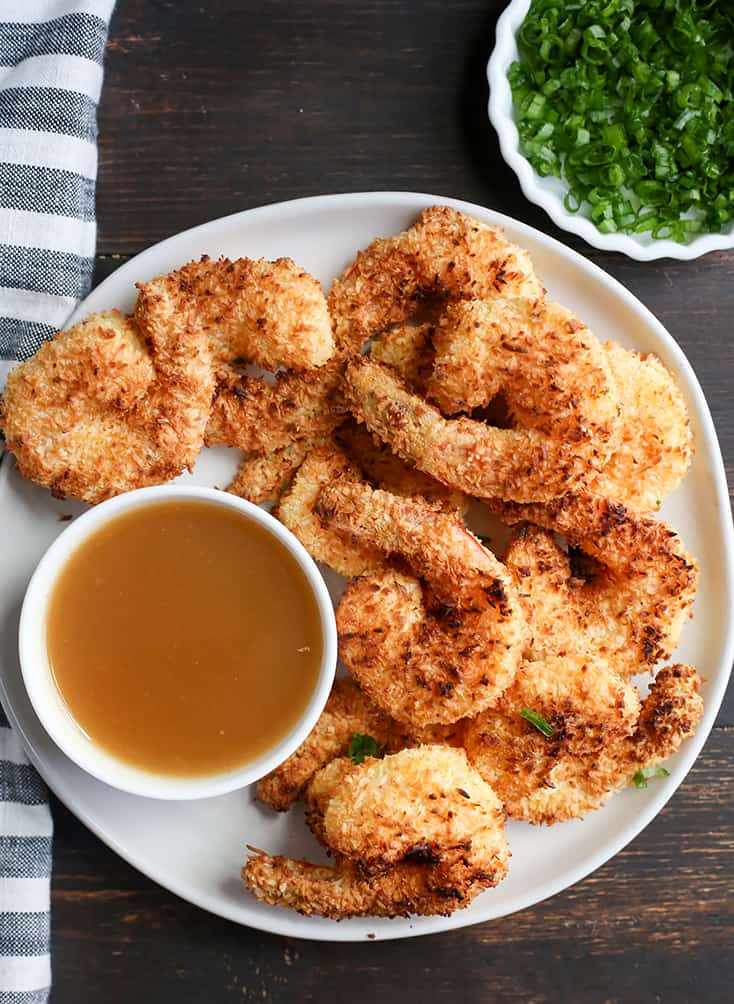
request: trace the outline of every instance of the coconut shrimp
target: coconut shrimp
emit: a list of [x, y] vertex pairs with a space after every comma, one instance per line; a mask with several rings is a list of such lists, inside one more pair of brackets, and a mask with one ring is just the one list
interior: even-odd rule
[[296, 751], [283, 763], [257, 784], [257, 799], [279, 811], [284, 811], [301, 795], [313, 776], [329, 763], [347, 754], [351, 738], [356, 734], [373, 737], [381, 751], [397, 752], [405, 748], [427, 744], [460, 744], [460, 730], [453, 726], [432, 726], [422, 729], [412, 729], [390, 717], [369, 699], [351, 678], [336, 679], [323, 712], [310, 734]]
[[362, 484], [345, 481], [323, 487], [315, 510], [329, 526], [348, 534], [361, 545], [379, 549], [386, 556], [400, 556], [411, 572], [392, 567], [351, 581], [336, 610], [341, 657], [365, 693], [386, 712], [401, 721], [419, 727], [435, 723], [450, 724], [491, 704], [513, 680], [525, 641], [526, 627], [510, 572], [465, 528], [456, 516], [437, 509], [421, 499], [404, 499]]
[[575, 443], [532, 429], [504, 429], [465, 417], [445, 419], [437, 408], [409, 390], [391, 370], [368, 359], [350, 362], [345, 377], [345, 397], [354, 416], [401, 458], [450, 487], [472, 496], [505, 498], [517, 501], [541, 501], [553, 498], [588, 479], [594, 472], [592, 459], [580, 453]]
[[223, 372], [237, 357], [272, 371], [280, 367], [299, 370], [323, 366], [334, 353], [334, 341], [326, 300], [318, 282], [290, 259], [282, 258], [272, 262], [244, 258], [233, 261], [224, 258], [214, 261], [206, 257], [145, 283], [140, 283], [135, 315], [140, 326], [154, 337], [163, 332], [186, 303], [193, 301], [196, 306], [195, 323], [210, 341], [215, 365]]
[[377, 548], [362, 544], [351, 535], [337, 529], [321, 518], [315, 510], [322, 488], [334, 483], [344, 481], [361, 482], [366, 474], [371, 482], [397, 495], [408, 497], [421, 496], [447, 511], [462, 513], [465, 507], [465, 498], [408, 466], [394, 456], [374, 445], [365, 430], [348, 425], [339, 430], [338, 442], [328, 441], [310, 451], [275, 510], [275, 514], [300, 540], [312, 556], [346, 577], [357, 576], [381, 570], [385, 564], [384, 553]]
[[380, 570], [386, 565], [384, 555], [378, 548], [351, 538], [349, 534], [324, 522], [315, 510], [322, 489], [333, 483], [349, 482], [356, 483], [361, 480], [361, 472], [333, 442], [310, 452], [302, 464], [290, 487], [282, 497], [274, 513], [298, 538], [314, 559], [327, 565], [346, 577], [357, 576]]
[[426, 390], [445, 415], [487, 407], [496, 394], [503, 393], [514, 426], [532, 429], [573, 444], [576, 451], [593, 459], [597, 469], [607, 460], [619, 439], [619, 396], [604, 347], [572, 312], [552, 301], [499, 298], [491, 301], [468, 301], [450, 305], [433, 329], [434, 365]]
[[226, 491], [257, 504], [279, 500], [305, 459], [313, 450], [327, 442], [330, 437], [308, 437], [301, 439], [295, 439], [290, 443], [269, 453], [252, 454], [244, 457], [240, 463], [237, 473]]
[[[703, 713], [697, 672], [690, 666], [677, 665], [661, 670], [641, 706], [633, 693], [605, 663], [572, 657], [527, 664], [497, 705], [465, 724], [464, 743], [470, 762], [497, 792], [510, 816], [534, 823], [550, 824], [581, 816], [605, 803], [614, 792], [629, 784], [639, 770], [659, 764], [673, 754], [693, 732]], [[519, 714], [524, 709], [538, 713], [554, 731], [547, 737]]]
[[620, 419], [621, 439], [602, 471], [596, 473], [591, 486], [599, 494], [622, 501], [626, 505], [639, 510], [658, 509], [663, 498], [678, 486], [690, 466], [693, 451], [691, 430], [683, 396], [672, 375], [655, 355], [642, 355], [609, 341], [606, 350], [613, 375], [622, 391], [620, 395]]
[[504, 560], [515, 574], [521, 603], [525, 607], [531, 634], [531, 655], [539, 659], [550, 653], [594, 651], [611, 661], [621, 672], [632, 674], [651, 668], [671, 655], [677, 644], [685, 621], [691, 616], [697, 581], [697, 567], [677, 533], [666, 524], [590, 493], [570, 494], [545, 505], [490, 504], [492, 509], [505, 523], [527, 521], [565, 536], [572, 550], [567, 554], [558, 546], [551, 533], [525, 526], [515, 535]]
[[162, 483], [191, 467], [202, 444], [214, 387], [211, 345], [194, 324], [193, 309], [184, 304], [164, 331], [144, 335], [133, 320], [114, 311], [94, 315], [40, 347], [35, 355], [11, 370], [2, 400], [2, 425], [8, 449], [15, 455], [21, 473], [61, 497], [69, 496], [95, 503], [131, 489]]
[[336, 760], [313, 778], [309, 822], [336, 860], [334, 868], [255, 851], [241, 870], [244, 884], [254, 895], [268, 903], [337, 919], [353, 916], [449, 915], [453, 910], [466, 907], [480, 892], [496, 885], [507, 873], [509, 853], [504, 834], [504, 812], [497, 796], [467, 761], [464, 751], [443, 747], [423, 746], [380, 759], [369, 759], [359, 767]]
[[397, 236], [373, 241], [333, 285], [329, 301], [338, 340], [341, 336], [363, 343], [391, 326], [408, 320], [428, 301], [443, 301], [447, 299], [489, 298], [500, 295], [527, 296], [535, 300], [543, 295], [544, 289], [534, 272], [528, 253], [512, 244], [499, 229], [482, 223], [447, 206], [434, 206], [424, 210], [413, 226]]

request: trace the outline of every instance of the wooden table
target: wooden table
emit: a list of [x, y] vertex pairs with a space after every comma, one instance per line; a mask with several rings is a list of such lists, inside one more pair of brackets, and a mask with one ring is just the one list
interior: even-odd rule
[[[499, 209], [560, 238], [616, 276], [648, 305], [682, 344], [704, 385], [728, 464], [734, 457], [733, 365], [734, 253], [716, 253], [696, 262], [641, 264], [589, 248], [555, 229], [543, 213], [527, 203], [502, 160], [486, 115], [485, 66], [501, 4], [485, 0], [362, 0], [202, 2], [200, 6], [174, 0], [119, 0], [112, 26], [100, 118], [99, 238], [98, 281], [131, 255], [176, 231], [237, 210], [309, 194], [399, 188], [454, 196]], [[453, 933], [391, 944], [324, 945], [272, 937], [216, 919], [168, 894], [128, 866], [57, 804], [53, 898], [55, 1004], [270, 1001], [367, 1002], [417, 1001], [476, 1002], [645, 1002], [723, 1004], [734, 999], [732, 867], [734, 696], [731, 691], [701, 757], [680, 790], [655, 822], [616, 858], [576, 887], [522, 914]]]

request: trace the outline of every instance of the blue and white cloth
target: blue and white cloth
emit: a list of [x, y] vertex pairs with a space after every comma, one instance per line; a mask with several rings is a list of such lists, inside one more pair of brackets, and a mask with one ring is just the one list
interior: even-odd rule
[[[113, 0], [0, 0], [0, 390], [13, 363], [30, 356], [64, 324], [91, 286], [96, 237], [95, 210], [97, 107], [102, 84], [103, 59]], [[45, 1004], [50, 988], [50, 889], [52, 824], [45, 786], [26, 760], [20, 744], [0, 708], [0, 1004]]]

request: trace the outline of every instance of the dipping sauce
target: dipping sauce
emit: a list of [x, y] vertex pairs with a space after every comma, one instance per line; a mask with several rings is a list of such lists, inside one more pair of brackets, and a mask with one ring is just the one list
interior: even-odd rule
[[47, 651], [56, 683], [74, 719], [93, 741], [120, 760], [155, 773], [183, 776], [213, 774], [244, 765], [276, 745], [293, 728], [305, 710], [317, 682], [322, 655], [322, 630], [317, 602], [306, 577], [293, 556], [265, 528], [227, 507], [192, 500], [152, 503], [116, 518], [83, 542], [65, 565], [52, 592], [47, 615]]

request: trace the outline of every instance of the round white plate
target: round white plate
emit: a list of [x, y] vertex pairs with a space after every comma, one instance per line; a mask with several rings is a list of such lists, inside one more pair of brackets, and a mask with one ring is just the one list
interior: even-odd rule
[[[391, 235], [410, 225], [423, 207], [442, 202], [506, 228], [508, 235], [527, 249], [553, 297], [573, 308], [601, 338], [615, 338], [627, 346], [657, 353], [676, 374], [687, 398], [696, 444], [695, 462], [683, 486], [665, 501], [662, 515], [678, 528], [701, 565], [701, 582], [693, 621], [686, 626], [677, 658], [697, 664], [704, 679], [705, 716], [696, 734], [669, 763], [670, 776], [642, 790], [629, 788], [587, 819], [545, 828], [510, 821], [507, 832], [513, 855], [507, 880], [449, 918], [324, 920], [260, 904], [244, 891], [238, 878], [247, 842], [270, 851], [323, 859], [305, 826], [299, 809], [281, 816], [257, 806], [250, 790], [196, 802], [160, 802], [119, 793], [82, 772], [55, 747], [34, 716], [22, 684], [17, 655], [18, 614], [26, 584], [43, 551], [65, 525], [60, 515], [80, 513], [81, 504], [52, 499], [48, 492], [23, 480], [7, 457], [0, 470], [0, 525], [3, 537], [0, 566], [0, 695], [11, 722], [20, 732], [33, 762], [56, 794], [85, 823], [124, 858], [160, 884], [197, 905], [242, 924], [285, 935], [337, 941], [396, 938], [442, 931], [499, 917], [531, 905], [573, 884], [609, 859], [646, 826], [675, 791], [698, 754], [713, 723], [727, 682], [734, 647], [731, 623], [734, 566], [731, 521], [723, 465], [709, 411], [693, 371], [671, 336], [629, 292], [584, 258], [537, 231], [486, 209], [449, 199], [409, 193], [368, 193], [307, 199], [252, 210], [201, 226], [165, 241], [121, 267], [91, 294], [77, 315], [114, 307], [129, 309], [134, 301], [134, 283], [175, 268], [202, 254], [275, 258], [288, 255], [328, 285], [361, 248], [378, 235]], [[192, 478], [199, 484], [224, 486], [236, 463], [231, 450], [204, 450]]]

